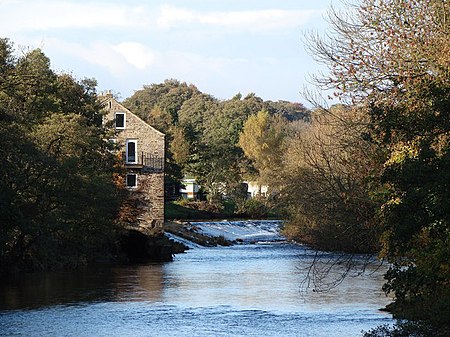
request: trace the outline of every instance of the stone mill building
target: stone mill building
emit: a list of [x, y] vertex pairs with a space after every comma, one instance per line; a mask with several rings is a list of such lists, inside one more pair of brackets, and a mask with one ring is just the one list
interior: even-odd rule
[[124, 177], [124, 183], [129, 191], [129, 198], [134, 207], [138, 212], [135, 223], [129, 224], [144, 232], [156, 229], [162, 229], [164, 221], [164, 161], [165, 155], [164, 151], [165, 135], [148, 124], [116, 101], [111, 93], [107, 92], [100, 95], [100, 99], [105, 109], [104, 123], [115, 129], [115, 136], [110, 140], [118, 145], [119, 155], [123, 161], [125, 170]]

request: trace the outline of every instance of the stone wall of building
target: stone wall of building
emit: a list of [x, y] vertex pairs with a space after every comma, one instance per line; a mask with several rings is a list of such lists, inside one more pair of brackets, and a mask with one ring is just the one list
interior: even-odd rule
[[130, 198], [137, 201], [135, 204], [139, 210], [138, 221], [135, 225], [144, 230], [151, 230], [157, 228], [162, 228], [164, 223], [164, 172], [156, 173], [138, 174], [138, 187], [134, 190], [130, 190]]
[[105, 116], [105, 120], [114, 121], [116, 113], [125, 113], [125, 129], [118, 131], [116, 140], [121, 144], [125, 145], [126, 139], [138, 139], [138, 145], [137, 152], [146, 151], [150, 152], [152, 155], [164, 158], [164, 134], [152, 127], [137, 116], [125, 108], [111, 97], [105, 102], [107, 114]]
[[[164, 221], [164, 163], [165, 135], [148, 124], [124, 107], [113, 98], [111, 94], [106, 94], [99, 97], [104, 106], [105, 111], [104, 122], [115, 130], [115, 119], [116, 113], [125, 113], [125, 124], [123, 129], [116, 129], [114, 140], [125, 155], [127, 140], [137, 141], [137, 147], [136, 152], [139, 158], [137, 164], [125, 164], [127, 174], [136, 174], [137, 182], [137, 187], [129, 189], [131, 198], [139, 211], [138, 221], [134, 225], [143, 231], [162, 228]], [[161, 167], [146, 166], [141, 157], [142, 153], [145, 157], [149, 156], [156, 159], [161, 159]]]

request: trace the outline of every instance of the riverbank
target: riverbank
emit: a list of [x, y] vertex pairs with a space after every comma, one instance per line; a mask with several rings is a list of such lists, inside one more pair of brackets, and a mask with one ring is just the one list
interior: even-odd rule
[[128, 230], [127, 233], [122, 236], [120, 240], [120, 255], [118, 259], [118, 263], [137, 263], [154, 261], [152, 262], [165, 262], [172, 261], [174, 254], [182, 253], [189, 248], [184, 245], [169, 238], [162, 232], [151, 235], [145, 234], [137, 230]]
[[234, 205], [230, 203], [225, 203], [222, 208], [215, 207], [205, 202], [199, 201], [178, 200], [176, 201], [170, 201], [165, 203], [165, 215], [166, 221], [187, 220], [185, 221], [194, 220], [223, 219], [233, 217], [235, 216], [234, 211]]
[[175, 220], [184, 220], [191, 221], [219, 219], [279, 219], [281, 216], [278, 211], [270, 207], [263, 201], [256, 198], [246, 200], [244, 205], [239, 207], [234, 203], [230, 201], [225, 201], [220, 206], [209, 203], [205, 201], [197, 201], [184, 199], [180, 200], [170, 201], [165, 203], [165, 219], [170, 221]]

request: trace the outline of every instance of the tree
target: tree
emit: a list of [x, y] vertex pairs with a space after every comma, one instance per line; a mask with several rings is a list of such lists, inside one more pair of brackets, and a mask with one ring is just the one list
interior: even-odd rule
[[[239, 138], [245, 121], [251, 116], [256, 115], [258, 111], [270, 109], [270, 130], [278, 130], [284, 122], [284, 117], [294, 120], [308, 116], [307, 110], [300, 104], [282, 101], [278, 102], [265, 102], [252, 92], [244, 97], [240, 94], [235, 95], [231, 100], [219, 101], [210, 95], [202, 93], [194, 86], [174, 80], [167, 80], [163, 83], [146, 86], [131, 97], [125, 100], [124, 104], [132, 111], [136, 113], [147, 122], [165, 133], [167, 142], [166, 147], [166, 180], [175, 183], [184, 175], [194, 176], [205, 190], [210, 201], [216, 203], [221, 203], [224, 193], [229, 197], [237, 195], [242, 196], [242, 179], [244, 175], [253, 170], [250, 160], [245, 157], [239, 143]], [[267, 177], [270, 173], [265, 169], [261, 169], [261, 176]], [[271, 140], [270, 146], [274, 145], [275, 140]]]
[[107, 254], [114, 244], [116, 229], [116, 217], [121, 199], [121, 190], [112, 182], [116, 159], [110, 150], [106, 132], [101, 125], [101, 111], [95, 93], [95, 83], [91, 80], [78, 81], [65, 74], [57, 75], [49, 67], [50, 61], [39, 49], [29, 51], [19, 57], [13, 56], [13, 47], [8, 40], [0, 40], [1, 59], [0, 64], [0, 140], [3, 144], [0, 148], [0, 216], [2, 223], [0, 230], [0, 265], [3, 273], [15, 269], [42, 269], [82, 264], [100, 254]]
[[162, 82], [164, 83], [147, 85], [142, 89], [137, 91], [123, 102], [124, 106], [131, 110], [145, 121], [151, 116], [151, 112], [154, 107], [157, 106], [163, 111], [169, 114], [174, 122], [177, 122], [178, 118], [178, 112], [185, 101], [196, 95], [200, 94], [200, 92], [196, 87], [174, 79], [169, 79]]
[[204, 121], [204, 125], [205, 131], [198, 146], [198, 154], [190, 167], [195, 176], [199, 177], [199, 182], [204, 185], [212, 201], [220, 201], [219, 195], [225, 194], [230, 195], [234, 194], [236, 188], [239, 188], [242, 178], [242, 174], [246, 169], [247, 163], [239, 146], [239, 136], [245, 122], [250, 115], [255, 114], [264, 106], [262, 99], [253, 94], [249, 94], [243, 99], [239, 96], [224, 102], [217, 106], [215, 110], [209, 111], [208, 117]]
[[318, 80], [320, 85], [336, 88], [335, 96], [366, 107], [370, 121], [370, 136], [372, 141], [388, 153], [380, 175], [384, 189], [377, 192], [381, 205], [378, 211], [380, 224], [383, 234], [381, 255], [391, 263], [390, 271], [386, 274], [387, 282], [384, 290], [395, 292], [395, 308], [409, 317], [426, 320], [448, 332], [448, 321], [450, 297], [450, 269], [447, 264], [450, 259], [450, 207], [449, 188], [450, 156], [449, 152], [450, 136], [450, 55], [449, 32], [450, 2], [442, 0], [364, 0], [354, 7], [349, 17], [332, 11], [331, 20], [334, 34], [325, 39], [312, 37], [312, 49], [317, 57], [328, 64], [331, 70], [329, 76]]
[[295, 103], [287, 101], [281, 101], [274, 102], [270, 101], [266, 102], [267, 104], [267, 110], [273, 115], [279, 115], [289, 121], [308, 120], [310, 115], [310, 111], [301, 103]]
[[249, 116], [255, 114], [264, 108], [264, 103], [262, 99], [253, 94], [249, 94], [243, 99], [238, 99], [234, 98], [223, 102], [222, 103], [218, 110], [214, 111], [212, 115], [206, 120], [205, 127], [208, 131], [204, 136], [205, 142], [212, 144], [228, 144], [232, 147], [237, 147], [239, 139], [239, 135], [245, 122]]
[[257, 181], [261, 184], [269, 184], [276, 174], [274, 174], [281, 166], [281, 156], [283, 148], [284, 134], [282, 125], [287, 123], [279, 117], [271, 116], [267, 111], [261, 110], [255, 115], [251, 115], [244, 124], [243, 129], [239, 138], [239, 145], [242, 149], [247, 157], [251, 159], [258, 173]]
[[178, 117], [179, 125], [184, 128], [187, 135], [191, 143], [194, 143], [203, 137], [203, 134], [207, 131], [205, 125], [207, 121], [215, 111], [218, 111], [219, 102], [211, 96], [206, 94], [200, 94], [192, 97], [188, 100], [184, 102], [179, 111]]
[[289, 220], [284, 231], [287, 235], [300, 241], [308, 243], [320, 249], [353, 253], [374, 252], [379, 248], [378, 241], [379, 232], [374, 217], [377, 204], [372, 199], [367, 187], [373, 184], [382, 163], [381, 158], [375, 146], [363, 138], [367, 131], [367, 119], [362, 110], [341, 106], [335, 106], [328, 110], [318, 109], [312, 112], [311, 123], [298, 124], [288, 138], [282, 166], [279, 171], [279, 186], [281, 202], [287, 209]]
[[174, 126], [171, 128], [172, 140], [170, 147], [170, 151], [173, 155], [173, 158], [176, 163], [181, 166], [185, 165], [188, 162], [190, 153], [189, 145], [186, 134], [183, 128]]

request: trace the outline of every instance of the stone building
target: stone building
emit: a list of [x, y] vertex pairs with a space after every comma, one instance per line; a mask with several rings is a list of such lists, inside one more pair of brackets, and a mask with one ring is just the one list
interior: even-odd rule
[[129, 200], [137, 211], [136, 222], [129, 225], [144, 232], [156, 229], [162, 229], [164, 221], [164, 154], [165, 135], [148, 124], [123, 106], [114, 99], [111, 93], [105, 93], [99, 96], [105, 110], [104, 123], [115, 129], [115, 137], [110, 140], [117, 144], [123, 161], [126, 173], [124, 179], [126, 187], [130, 192]]

